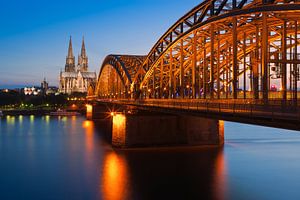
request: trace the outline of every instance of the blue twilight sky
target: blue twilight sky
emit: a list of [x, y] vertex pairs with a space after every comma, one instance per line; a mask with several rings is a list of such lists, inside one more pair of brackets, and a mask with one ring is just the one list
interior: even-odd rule
[[0, 18], [0, 89], [9, 85], [39, 85], [41, 81], [45, 76], [51, 85], [58, 85], [58, 77], [60, 70], [64, 67], [68, 44], [69, 36], [72, 34], [74, 54], [77, 56], [80, 51], [82, 37], [84, 34], [87, 51], [89, 58], [89, 65], [90, 71], [98, 71], [105, 56], [111, 53], [130, 54], [147, 54], [150, 49], [164, 32], [175, 22], [188, 11], [202, 2], [198, 0], [138, 0], [85, 0], [85, 1], [73, 0], [0, 0], [0, 7], [1, 7]]

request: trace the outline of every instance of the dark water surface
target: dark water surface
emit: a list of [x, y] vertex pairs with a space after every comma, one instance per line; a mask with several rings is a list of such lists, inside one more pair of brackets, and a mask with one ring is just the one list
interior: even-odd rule
[[82, 117], [66, 117], [58, 118], [46, 116], [42, 117], [23, 117], [5, 117], [0, 120], [0, 200], [40, 199], [105, 199], [110, 200], [133, 199], [270, 199], [300, 199], [300, 132], [291, 131], [230, 123], [225, 123], [225, 131], [226, 141], [223, 149], [204, 147], [200, 148], [152, 149], [142, 150], [114, 151], [102, 136], [102, 132], [92, 121], [87, 121]]

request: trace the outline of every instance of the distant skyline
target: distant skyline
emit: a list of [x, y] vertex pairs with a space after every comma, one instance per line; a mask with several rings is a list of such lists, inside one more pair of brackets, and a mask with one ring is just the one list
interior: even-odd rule
[[184, 2], [181, 0], [175, 0], [171, 2], [168, 0], [145, 0], [141, 1], [133, 0], [88, 0], [83, 2], [78, 0], [66, 0], [62, 1], [54, 0], [50, 1], [46, 0], [42, 2], [34, 0], [22, 1], [12, 0], [10, 1], [2, 1], [0, 4], [2, 8], [0, 26], [0, 88], [5, 87], [19, 85], [39, 85], [45, 76], [51, 85], [58, 86], [58, 78], [60, 70], [64, 68], [69, 38], [71, 35], [73, 42], [73, 48], [75, 56], [79, 53], [83, 36], [84, 36], [89, 60], [89, 69], [98, 73], [103, 60], [106, 55], [114, 53], [123, 54], [137, 54], [146, 55], [163, 33], [174, 23], [187, 12], [197, 5], [202, 1], [190, 0]]

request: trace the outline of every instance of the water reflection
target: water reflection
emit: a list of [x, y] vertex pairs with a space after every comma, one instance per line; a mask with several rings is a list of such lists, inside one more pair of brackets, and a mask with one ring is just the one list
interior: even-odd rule
[[221, 200], [226, 199], [227, 195], [227, 170], [225, 157], [223, 149], [221, 149], [218, 154], [215, 161], [215, 168], [213, 185], [215, 192], [214, 191], [215, 199]]
[[61, 121], [65, 123], [68, 121], [68, 117], [65, 116], [61, 118]]
[[23, 116], [21, 115], [19, 115], [19, 124], [22, 125], [23, 121]]
[[[226, 141], [224, 149], [207, 147], [177, 148], [163, 148], [124, 150], [114, 151], [109, 142], [98, 136], [105, 135], [98, 127], [100, 122], [88, 121], [81, 117], [68, 117], [66, 123], [56, 117], [50, 117], [48, 126], [47, 118], [23, 116], [14, 118], [17, 120], [15, 126], [12, 117], [3, 117], [0, 124], [0, 199], [40, 199], [49, 196], [49, 187], [53, 192], [49, 199], [102, 199], [107, 200], [134, 199], [220, 199], [299, 199], [299, 177], [300, 160], [298, 152], [300, 152], [300, 134], [276, 129], [267, 129], [246, 127], [246, 130], [240, 128], [235, 124], [230, 128], [227, 124], [226, 131], [227, 136], [232, 138]], [[100, 123], [112, 125], [106, 121]], [[18, 118], [22, 125], [18, 125]], [[44, 134], [47, 130], [50, 134]], [[252, 139], [246, 138], [252, 135]]]
[[7, 124], [10, 125], [12, 125], [12, 127], [15, 123], [15, 116], [11, 116], [7, 115], [6, 120], [7, 120]]
[[101, 179], [102, 183], [101, 193], [104, 199], [114, 200], [125, 199], [216, 199], [224, 199], [225, 190], [224, 186], [226, 178], [225, 172], [223, 151], [217, 148], [171, 148], [169, 149], [144, 149], [115, 152], [114, 151], [107, 153], [104, 159], [103, 172]]
[[[85, 120], [84, 122], [83, 120], [82, 127], [84, 128], [85, 132], [85, 145], [87, 149], [87, 152], [90, 153], [93, 151], [94, 145], [94, 141], [95, 143], [94, 138], [95, 140], [94, 135], [94, 123], [93, 121]], [[73, 123], [73, 119], [74, 121], [75, 122], [76, 122], [73, 117], [72, 120], [72, 125]]]
[[48, 115], [45, 116], [45, 121], [48, 126], [50, 121], [50, 116]]
[[128, 193], [127, 195], [128, 190], [127, 186], [128, 176], [128, 167], [126, 161], [122, 156], [117, 154], [116, 152], [112, 151], [107, 154], [104, 159], [103, 169], [103, 173], [100, 178], [102, 182], [101, 187], [101, 191], [104, 199], [109, 200], [115, 200], [128, 199]]
[[30, 115], [30, 123], [33, 124], [34, 122], [35, 116], [34, 115]]

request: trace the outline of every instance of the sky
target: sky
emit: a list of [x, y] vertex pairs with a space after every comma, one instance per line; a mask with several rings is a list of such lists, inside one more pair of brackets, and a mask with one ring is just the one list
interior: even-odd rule
[[170, 26], [191, 9], [202, 2], [198, 0], [138, 0], [87, 0], [83, 1], [75, 0], [11, 0], [7, 1], [1, 0], [0, 5], [1, 9], [0, 18], [0, 88], [19, 86], [28, 86], [39, 85], [45, 76], [50, 85], [58, 86], [59, 71], [64, 68], [68, 45], [69, 37], [72, 36], [73, 44], [73, 49], [76, 60], [81, 48], [82, 38], [84, 35], [87, 52], [89, 59], [89, 70], [99, 72], [102, 62], [107, 55], [112, 54], [127, 54], [146, 55], [159, 38], [165, 33]]

